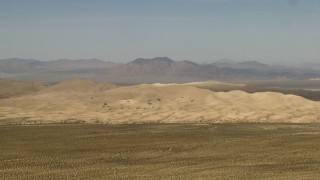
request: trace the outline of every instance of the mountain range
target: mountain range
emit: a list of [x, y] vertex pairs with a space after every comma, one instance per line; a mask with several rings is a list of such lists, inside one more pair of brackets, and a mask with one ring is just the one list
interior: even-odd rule
[[76, 77], [81, 77], [98, 81], [106, 81], [115, 83], [126, 84], [148, 83], [163, 82], [163, 83], [200, 81], [215, 80], [233, 82], [256, 80], [285, 79], [314, 79], [320, 77], [320, 69], [312, 68], [304, 66], [279, 66], [269, 65], [254, 61], [235, 62], [231, 60], [223, 60], [211, 63], [203, 64], [199, 64], [192, 61], [175, 61], [167, 57], [156, 57], [151, 59], [145, 59], [141, 58], [125, 63], [119, 63], [94, 59], [86, 59], [72, 60], [64, 59], [49, 61], [42, 61], [31, 59], [16, 59], [18, 58], [0, 60], [0, 77], [9, 77], [13, 79], [28, 80], [35, 80], [47, 82], [57, 82]]

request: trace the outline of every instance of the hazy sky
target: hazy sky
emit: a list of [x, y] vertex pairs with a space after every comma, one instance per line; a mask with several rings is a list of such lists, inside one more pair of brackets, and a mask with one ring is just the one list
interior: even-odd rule
[[140, 57], [167, 56], [177, 60], [211, 61], [226, 58], [238, 60], [256, 60], [264, 62], [275, 62], [279, 61], [286, 62], [320, 62], [320, 0], [314, 0], [0, 0], [0, 58], [18, 57], [23, 58], [33, 58], [46, 60], [64, 58], [97, 58], [115, 61], [128, 61]]

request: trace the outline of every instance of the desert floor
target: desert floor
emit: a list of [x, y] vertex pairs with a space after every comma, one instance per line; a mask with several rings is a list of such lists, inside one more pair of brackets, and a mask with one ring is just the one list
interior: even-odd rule
[[6, 125], [0, 126], [0, 179], [108, 179], [317, 179], [320, 175], [320, 124], [243, 124], [236, 124], [151, 124], [96, 125], [76, 124], [42, 125]]

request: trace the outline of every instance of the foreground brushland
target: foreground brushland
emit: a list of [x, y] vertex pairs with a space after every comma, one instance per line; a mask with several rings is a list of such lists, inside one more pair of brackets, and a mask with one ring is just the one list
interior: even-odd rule
[[0, 179], [64, 179], [68, 178], [77, 179], [212, 179], [316, 179], [320, 176], [320, 124], [214, 124], [210, 125], [174, 124], [152, 124], [130, 125], [54, 125], [0, 126]]
[[[134, 123], [209, 123], [242, 122], [313, 123], [320, 122], [320, 102], [313, 101], [297, 96], [271, 92], [262, 92], [250, 94], [239, 90], [227, 92], [214, 92], [210, 90], [201, 88], [204, 84], [195, 83], [183, 84], [143, 84], [134, 86], [118, 87], [112, 84], [104, 83], [97, 83], [83, 79], [72, 79], [38, 91], [34, 93], [0, 100], [0, 124], [68, 123], [100, 123], [111, 124]], [[212, 82], [208, 83], [212, 87]]]

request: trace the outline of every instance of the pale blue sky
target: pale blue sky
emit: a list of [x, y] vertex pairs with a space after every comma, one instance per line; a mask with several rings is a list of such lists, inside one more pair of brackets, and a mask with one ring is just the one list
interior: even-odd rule
[[320, 0], [315, 0], [0, 0], [0, 58], [18, 57], [23, 58], [31, 58], [47, 60], [63, 58], [96, 58], [114, 61], [128, 61], [140, 57], [167, 56], [177, 60], [211, 61], [226, 58], [238, 60], [256, 60], [264, 62], [320, 62]]

